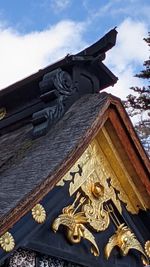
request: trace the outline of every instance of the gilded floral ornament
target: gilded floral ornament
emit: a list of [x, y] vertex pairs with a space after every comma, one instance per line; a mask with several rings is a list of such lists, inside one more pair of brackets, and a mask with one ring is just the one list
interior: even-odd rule
[[36, 204], [32, 209], [32, 216], [34, 220], [38, 223], [44, 223], [46, 219], [46, 212], [44, 208], [41, 204]]
[[3, 250], [7, 252], [8, 252], [12, 251], [15, 245], [15, 242], [13, 236], [8, 232], [7, 232], [2, 236], [0, 238], [0, 245]]
[[150, 240], [148, 240], [145, 244], [145, 251], [146, 255], [150, 258]]

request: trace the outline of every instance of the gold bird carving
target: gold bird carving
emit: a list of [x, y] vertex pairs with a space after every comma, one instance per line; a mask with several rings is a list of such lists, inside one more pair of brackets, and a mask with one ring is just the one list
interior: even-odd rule
[[87, 221], [87, 219], [84, 214], [84, 212], [79, 212], [75, 214], [74, 213], [74, 209], [71, 207], [73, 206], [69, 206], [63, 209], [63, 213], [58, 216], [54, 221], [52, 225], [52, 228], [55, 233], [56, 233], [58, 229], [61, 224], [65, 226], [67, 229], [67, 236], [68, 240], [72, 243], [80, 243], [82, 238], [84, 238], [91, 242], [92, 244], [91, 251], [94, 255], [95, 256], [99, 256], [99, 250], [97, 245], [95, 241], [95, 237], [92, 234], [84, 225]]
[[124, 224], [120, 224], [122, 225], [119, 225], [115, 233], [115, 234], [110, 237], [108, 242], [105, 248], [105, 256], [107, 259], [109, 258], [112, 251], [115, 246], [117, 246], [120, 248], [121, 252], [122, 255], [125, 256], [127, 255], [130, 249], [134, 249], [140, 252], [144, 257], [147, 261], [147, 257], [140, 243], [137, 239], [133, 232], [131, 232], [130, 228], [129, 228]]

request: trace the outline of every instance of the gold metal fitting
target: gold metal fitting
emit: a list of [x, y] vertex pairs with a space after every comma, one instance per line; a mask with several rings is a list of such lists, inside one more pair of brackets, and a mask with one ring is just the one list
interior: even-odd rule
[[91, 189], [92, 193], [94, 196], [94, 197], [99, 198], [103, 196], [104, 194], [104, 187], [98, 182], [97, 182], [93, 184]]
[[145, 249], [146, 254], [150, 259], [150, 240], [149, 240], [147, 241], [146, 242], [144, 247]]
[[2, 120], [6, 115], [6, 108], [2, 107], [1, 109], [0, 107], [0, 120]]
[[44, 208], [41, 204], [36, 204], [32, 209], [32, 216], [34, 220], [38, 223], [44, 223], [44, 222], [46, 219], [46, 212]]
[[3, 250], [7, 252], [8, 252], [12, 251], [15, 245], [15, 242], [13, 236], [12, 237], [11, 233], [7, 232], [5, 234], [0, 237], [0, 245]]

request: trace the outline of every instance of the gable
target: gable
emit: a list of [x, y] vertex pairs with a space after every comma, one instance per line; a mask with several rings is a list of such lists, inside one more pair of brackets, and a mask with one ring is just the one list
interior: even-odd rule
[[[89, 176], [93, 176], [95, 181], [98, 179], [102, 180], [102, 185], [105, 189], [109, 184], [118, 191], [118, 196], [126, 205], [127, 210], [133, 214], [137, 214], [140, 209], [147, 210], [145, 209], [150, 208], [150, 204], [148, 196], [144, 198], [146, 194], [146, 189], [144, 193], [144, 187], [133, 167], [129, 159], [123, 162], [125, 151], [122, 151], [122, 159], [119, 154], [119, 153], [115, 147], [105, 126], [104, 125], [100, 131], [82, 155], [77, 161], [73, 167], [67, 173], [58, 183], [57, 186], [61, 186], [65, 185], [65, 181], [71, 180], [70, 184], [69, 193], [71, 197], [81, 186], [87, 180]], [[77, 176], [74, 182], [72, 181], [73, 179], [70, 173], [75, 173], [77, 172]], [[83, 168], [82, 177], [77, 169]], [[120, 203], [117, 209], [121, 212]], [[109, 196], [109, 191], [105, 194]], [[107, 184], [106, 180], [110, 180]], [[115, 192], [114, 195], [115, 198]]]
[[[72, 149], [70, 149], [69, 155], [63, 160], [57, 171], [56, 168], [50, 180], [46, 178], [37, 188], [33, 189], [30, 195], [26, 198], [25, 202], [21, 202], [15, 207], [14, 212], [10, 213], [11, 217], [5, 217], [1, 229], [6, 229], [12, 234], [15, 244], [15, 249], [22, 246], [32, 250], [47, 254], [51, 256], [63, 257], [66, 260], [69, 256], [70, 261], [76, 262], [78, 253], [80, 256], [77, 261], [86, 266], [99, 266], [99, 263], [108, 266], [113, 263], [114, 258], [119, 260], [121, 249], [116, 250], [117, 245], [112, 248], [111, 253], [106, 253], [111, 237], [116, 234], [119, 227], [128, 227], [122, 230], [134, 235], [137, 245], [134, 253], [128, 252], [126, 257], [120, 258], [120, 264], [136, 264], [135, 259], [142, 264], [141, 258], [142, 253], [146, 260], [144, 245], [149, 235], [148, 225], [149, 215], [148, 211], [150, 202], [148, 192], [148, 169], [141, 159], [145, 156], [138, 154], [123, 121], [115, 125], [111, 115], [117, 116], [118, 123], [121, 119], [114, 105], [110, 104], [110, 98], [104, 98], [105, 105], [101, 106], [97, 103], [97, 116], [96, 113], [96, 105], [94, 108], [90, 98], [91, 108], [90, 114], [92, 114], [92, 109], [95, 117], [90, 119], [88, 115], [89, 122], [90, 127], [85, 128], [83, 132], [78, 130], [83, 129], [80, 124], [76, 130], [76, 124], [71, 115], [73, 109], [78, 110], [77, 106], [72, 108], [66, 116], [70, 116], [70, 126], [72, 130]], [[86, 211], [86, 216], [82, 214], [81, 220], [81, 224], [88, 232], [89, 238], [82, 237], [80, 242], [76, 242], [71, 245], [66, 234], [68, 227], [60, 223], [60, 230], [55, 228], [55, 224], [67, 208], [74, 203], [80, 208], [75, 213]], [[46, 217], [40, 224], [36, 221], [32, 209], [39, 203], [42, 205], [46, 213]], [[93, 209], [91, 203], [94, 198], [94, 207], [97, 213], [90, 216], [89, 212], [84, 205], [90, 203], [89, 209]], [[9, 257], [9, 252], [1, 251], [1, 259]], [[26, 161], [30, 162], [30, 157], [21, 159], [23, 169]], [[47, 155], [45, 150], [44, 153], [36, 155], [42, 158], [44, 164], [44, 156], [46, 153], [45, 162], [47, 159]], [[93, 96], [93, 104], [100, 100], [99, 96]], [[81, 101], [85, 104], [85, 97], [75, 104], [81, 106]], [[119, 136], [120, 129], [124, 128], [124, 132]], [[135, 153], [134, 163], [130, 157]], [[38, 150], [32, 154], [32, 160], [38, 151]], [[91, 253], [91, 247], [95, 252], [96, 256]], [[84, 116], [83, 126], [86, 120], [85, 110]], [[9, 220], [13, 222], [10, 230]], [[130, 146], [130, 151], [125, 147], [126, 145]], [[77, 143], [75, 142], [77, 135], [79, 139]], [[140, 215], [144, 213], [144, 220]], [[41, 151], [42, 140], [41, 138], [40, 151]], [[74, 113], [75, 118], [79, 113]], [[64, 151], [66, 146], [61, 146]], [[18, 219], [15, 221], [15, 213]], [[40, 170], [36, 169], [38, 175]], [[143, 227], [142, 236], [140, 232]], [[30, 168], [27, 172], [31, 173]], [[47, 142], [50, 141], [48, 136]], [[123, 140], [119, 137], [123, 136]], [[132, 150], [132, 154], [128, 153]]]

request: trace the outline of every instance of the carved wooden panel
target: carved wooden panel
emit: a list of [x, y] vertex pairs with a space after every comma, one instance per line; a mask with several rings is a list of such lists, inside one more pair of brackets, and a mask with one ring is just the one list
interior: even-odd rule
[[18, 250], [14, 252], [14, 254], [10, 257], [9, 262], [7, 266], [10, 267], [83, 267], [81, 265], [69, 262], [65, 260], [57, 258], [58, 257], [53, 257], [46, 255], [41, 254], [31, 251], [24, 249], [18, 249]]
[[18, 249], [18, 250], [14, 252], [14, 253], [10, 258], [9, 265], [7, 266], [12, 267], [34, 267], [36, 266], [35, 263], [36, 254], [33, 252], [26, 250]]
[[38, 257], [38, 267], [83, 267], [83, 266], [69, 262], [55, 257], [45, 256], [47, 255], [42, 255]]

